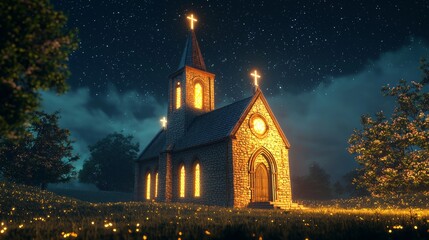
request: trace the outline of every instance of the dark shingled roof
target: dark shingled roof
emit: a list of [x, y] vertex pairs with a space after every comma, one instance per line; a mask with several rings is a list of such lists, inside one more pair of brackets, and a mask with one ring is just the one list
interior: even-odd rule
[[196, 36], [193, 30], [191, 30], [188, 35], [183, 54], [180, 63], [178, 67], [178, 70], [186, 66], [188, 66], [202, 70], [206, 70], [206, 67], [199, 46]]
[[[253, 97], [252, 96], [223, 107], [201, 115], [195, 118], [189, 127], [183, 138], [178, 141], [174, 147], [174, 150], [179, 150], [214, 142], [228, 137], [251, 101]], [[138, 159], [143, 160], [158, 157], [160, 153], [163, 149], [166, 143], [166, 131], [161, 130], [154, 138], [144, 150]]]
[[253, 97], [252, 96], [215, 110], [202, 115], [195, 118], [182, 139], [178, 141], [174, 147], [174, 150], [179, 150], [212, 142], [223, 139], [231, 134], [231, 132], [237, 123], [251, 101]]
[[166, 131], [162, 130], [153, 138], [153, 139], [149, 144], [143, 151], [141, 155], [139, 156], [138, 160], [149, 159], [151, 158], [158, 157], [160, 153], [165, 145], [166, 141]]

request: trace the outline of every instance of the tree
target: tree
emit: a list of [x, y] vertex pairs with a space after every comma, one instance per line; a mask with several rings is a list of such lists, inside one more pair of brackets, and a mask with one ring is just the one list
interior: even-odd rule
[[334, 184], [333, 186], [334, 192], [338, 195], [336, 196], [341, 196], [345, 193], [345, 189], [343, 185], [342, 185], [340, 181], [337, 180]]
[[330, 179], [330, 175], [322, 168], [316, 163], [314, 163], [309, 166], [309, 174], [306, 176], [301, 176], [294, 179], [293, 184], [293, 190], [294, 190], [293, 194], [296, 198], [300, 199], [315, 200], [324, 200], [332, 198], [332, 191]]
[[365, 188], [374, 196], [400, 195], [424, 191], [429, 192], [429, 95], [428, 91], [429, 77], [429, 64], [423, 59], [421, 63], [421, 69], [425, 75], [420, 82], [400, 80], [398, 85], [393, 87], [388, 85], [382, 88], [383, 95], [395, 98], [395, 105], [393, 113], [387, 118], [383, 112], [376, 113], [375, 119], [369, 116], [362, 116], [361, 121], [364, 129], [354, 131], [349, 140], [349, 152], [355, 155], [355, 159], [362, 167], [363, 175], [355, 181], [358, 185]]
[[66, 31], [65, 27], [67, 19], [63, 13], [55, 10], [48, 0], [1, 0], [0, 5], [0, 130], [0, 136], [5, 136], [9, 138], [18, 138], [26, 128], [25, 125], [31, 122], [32, 112], [37, 110], [40, 104], [40, 95], [39, 90], [54, 90], [58, 93], [63, 93], [67, 87], [66, 80], [69, 75], [67, 63], [68, 57], [77, 47], [77, 41], [74, 31]]
[[363, 173], [362, 169], [354, 169], [356, 170], [351, 170], [351, 171], [342, 176], [342, 178], [344, 185], [344, 193], [348, 195], [350, 197], [361, 197], [370, 195], [369, 193], [365, 188], [358, 184], [358, 180], [362, 177]]
[[72, 142], [69, 138], [70, 134], [69, 130], [58, 127], [59, 113], [49, 114], [41, 112], [34, 112], [34, 120], [28, 128], [29, 135], [16, 141], [16, 140], [5, 139], [1, 142], [0, 153], [0, 171], [5, 179], [15, 182], [35, 186], [39, 186], [44, 190], [48, 183], [65, 182], [75, 175], [73, 163], [72, 162], [78, 160], [78, 156], [73, 154]]
[[129, 192], [133, 190], [134, 174], [134, 162], [137, 158], [139, 150], [139, 143], [133, 143], [133, 135], [125, 136], [121, 133], [113, 133], [100, 140], [89, 148], [91, 155], [89, 159], [85, 161], [82, 169], [79, 173], [79, 181], [86, 183], [94, 183], [100, 190], [115, 191], [124, 191]]

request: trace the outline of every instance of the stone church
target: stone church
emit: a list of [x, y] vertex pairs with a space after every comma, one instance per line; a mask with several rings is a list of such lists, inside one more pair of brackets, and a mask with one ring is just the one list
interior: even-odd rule
[[257, 85], [258, 72], [252, 74], [255, 78], [255, 90], [252, 96], [220, 108], [215, 109], [215, 75], [207, 71], [192, 24], [197, 20], [190, 16], [191, 27], [187, 38], [185, 48], [178, 69], [169, 76], [168, 84], [169, 98], [167, 119], [164, 118], [164, 126], [143, 151], [136, 162], [135, 173], [135, 200], [143, 200], [169, 202], [185, 202], [232, 207], [251, 207], [266, 206], [286, 209], [291, 207], [292, 202], [288, 152], [290, 145], [262, 92]]

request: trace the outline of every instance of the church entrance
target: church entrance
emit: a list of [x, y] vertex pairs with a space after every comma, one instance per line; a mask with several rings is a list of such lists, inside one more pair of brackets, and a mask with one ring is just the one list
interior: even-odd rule
[[256, 151], [253, 156], [249, 161], [249, 183], [251, 192], [251, 196], [250, 203], [271, 202], [276, 201], [277, 197], [276, 191], [277, 191], [276, 185], [277, 181], [276, 167], [275, 160], [270, 153], [270, 152], [263, 148]]
[[269, 178], [268, 171], [265, 165], [261, 163], [256, 167], [255, 175], [254, 190], [254, 202], [264, 202], [269, 201]]

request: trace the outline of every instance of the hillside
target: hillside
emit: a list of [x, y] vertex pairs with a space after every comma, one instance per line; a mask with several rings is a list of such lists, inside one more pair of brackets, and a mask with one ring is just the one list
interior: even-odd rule
[[287, 211], [235, 209], [187, 204], [144, 203], [138, 202], [94, 204], [56, 195], [49, 192], [30, 187], [7, 183], [0, 183], [0, 239], [57, 239], [61, 238], [92, 239], [307, 239], [429, 239], [429, 210], [413, 209], [354, 209], [334, 208], [325, 206], [318, 208], [310, 208], [305, 210]]

